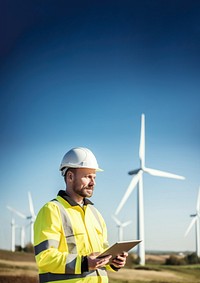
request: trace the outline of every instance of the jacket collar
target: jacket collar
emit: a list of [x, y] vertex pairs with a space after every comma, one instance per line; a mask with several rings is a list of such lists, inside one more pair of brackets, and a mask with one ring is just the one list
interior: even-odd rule
[[[67, 193], [66, 191], [62, 190], [61, 189], [58, 193], [58, 197], [59, 196], [66, 200], [71, 206], [75, 206], [80, 205], [72, 199]], [[93, 205], [93, 204], [89, 199], [85, 198], [84, 199], [84, 205], [88, 205], [89, 204]]]

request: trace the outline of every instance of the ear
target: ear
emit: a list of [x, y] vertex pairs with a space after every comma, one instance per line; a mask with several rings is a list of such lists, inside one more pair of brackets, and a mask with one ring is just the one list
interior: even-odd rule
[[66, 178], [67, 177], [66, 179], [70, 182], [73, 180], [74, 174], [72, 171], [68, 170], [67, 174]]

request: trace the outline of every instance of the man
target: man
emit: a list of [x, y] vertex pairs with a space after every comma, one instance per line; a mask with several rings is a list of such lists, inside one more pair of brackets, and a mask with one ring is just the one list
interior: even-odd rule
[[40, 283], [55, 282], [90, 282], [94, 283], [99, 282], [108, 283], [107, 270], [111, 270], [116, 271], [125, 265], [127, 253], [120, 255], [113, 259], [108, 256], [99, 259], [97, 255], [105, 250], [108, 246], [106, 225], [101, 215], [93, 205], [89, 199], [93, 194], [95, 184], [96, 172], [101, 170], [93, 153], [87, 148], [78, 147], [72, 149], [66, 153], [61, 162], [60, 168], [66, 184], [66, 190], [60, 191], [55, 199], [49, 202], [42, 207], [37, 216], [34, 226], [34, 240], [35, 256], [39, 271]]

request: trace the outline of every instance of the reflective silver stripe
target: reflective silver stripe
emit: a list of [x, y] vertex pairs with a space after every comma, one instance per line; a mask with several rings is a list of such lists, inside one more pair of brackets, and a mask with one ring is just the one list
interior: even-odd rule
[[101, 276], [107, 276], [107, 273], [105, 269], [98, 269], [98, 271], [95, 271], [85, 272], [81, 274], [62, 274], [44, 273], [39, 275], [40, 283], [43, 283], [57, 281], [74, 279], [78, 279], [95, 276], [98, 276], [98, 273]]
[[75, 273], [76, 261], [77, 256], [76, 254], [74, 255], [70, 254], [72, 255], [68, 255], [67, 258], [66, 263], [65, 272], [69, 274], [73, 274]]
[[66, 239], [66, 243], [68, 247], [68, 250], [70, 254], [77, 254], [77, 250], [76, 243], [72, 227], [71, 221], [67, 213], [67, 212], [61, 203], [55, 199], [52, 201], [59, 207], [62, 220], [63, 227]]
[[59, 244], [59, 241], [50, 239], [48, 240], [46, 240], [42, 242], [34, 247], [35, 255], [39, 254], [39, 253], [52, 247], [54, 248], [58, 248]]
[[96, 209], [93, 205], [88, 205], [91, 210], [93, 213], [93, 214], [95, 217], [101, 228], [102, 232], [103, 232], [103, 227], [99, 217], [98, 213]]
[[59, 207], [62, 220], [63, 227], [66, 239], [66, 243], [68, 247], [68, 251], [69, 253], [66, 259], [66, 261], [65, 272], [69, 274], [74, 274], [75, 272], [76, 266], [77, 252], [77, 248], [75, 238], [73, 232], [72, 225], [69, 216], [67, 212], [61, 203], [55, 199], [55, 200], [52, 201]]
[[96, 270], [97, 274], [97, 275], [102, 276], [107, 276], [107, 273], [106, 268], [101, 268]]

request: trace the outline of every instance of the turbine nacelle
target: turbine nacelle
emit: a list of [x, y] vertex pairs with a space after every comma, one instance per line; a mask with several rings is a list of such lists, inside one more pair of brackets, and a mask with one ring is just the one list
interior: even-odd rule
[[191, 214], [190, 217], [196, 217], [198, 215], [196, 214]]
[[133, 170], [128, 172], [129, 175], [135, 175], [141, 170], [142, 170], [140, 167], [139, 169]]

